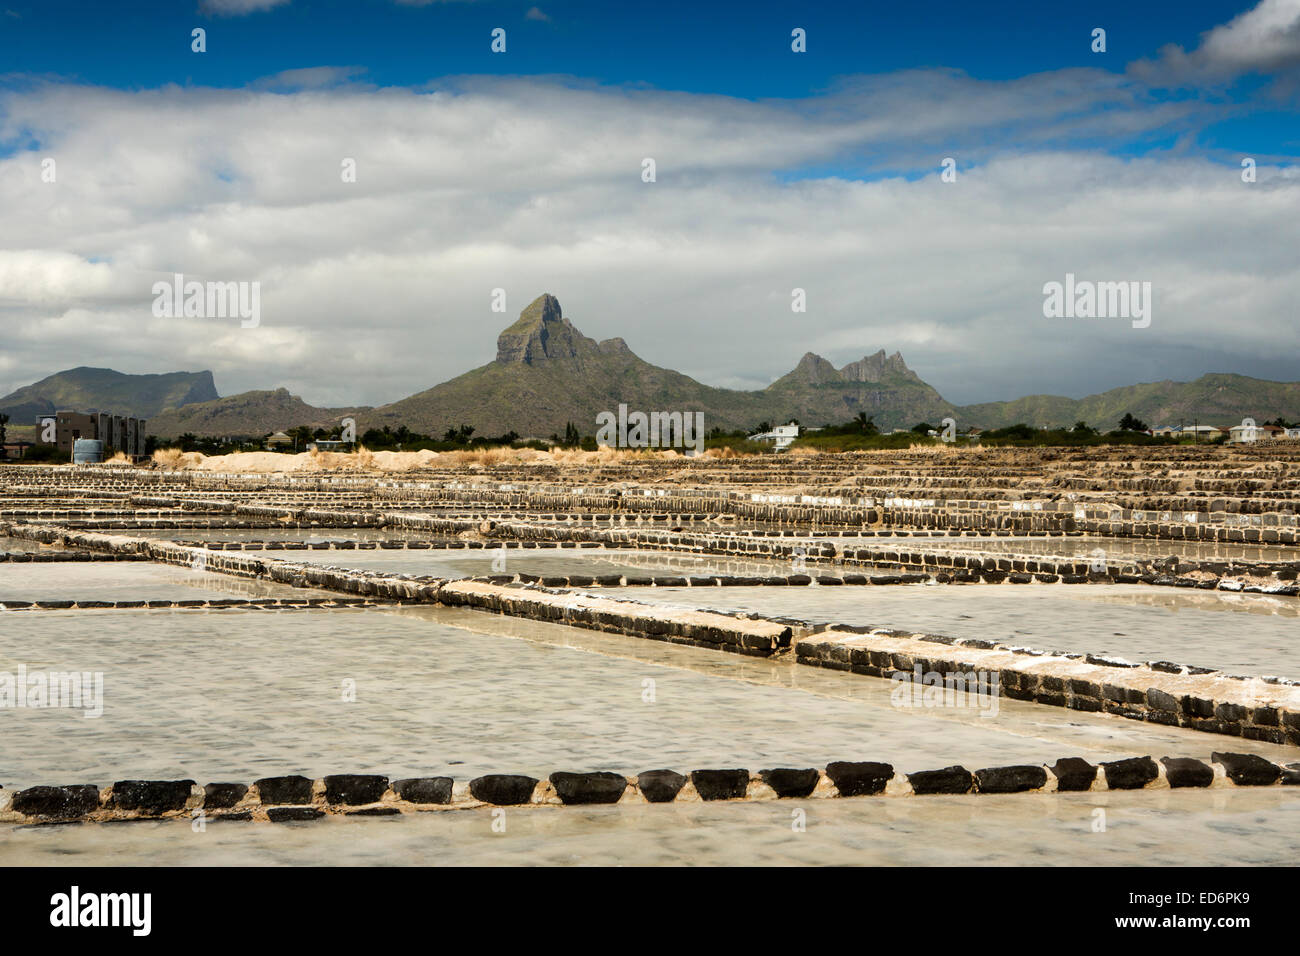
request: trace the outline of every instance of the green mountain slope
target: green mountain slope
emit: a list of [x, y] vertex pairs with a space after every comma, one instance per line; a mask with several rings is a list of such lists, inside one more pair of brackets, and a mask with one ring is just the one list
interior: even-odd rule
[[[1224, 427], [1250, 416], [1261, 422], [1279, 416], [1300, 421], [1300, 383], [1271, 382], [1233, 374], [1209, 374], [1189, 383], [1167, 381], [1122, 387], [1080, 399], [1047, 395], [954, 407], [907, 366], [900, 354], [880, 351], [839, 368], [814, 353], [806, 353], [793, 370], [760, 391], [742, 391], [710, 387], [676, 371], [655, 366], [638, 357], [620, 337], [598, 342], [574, 327], [554, 297], [546, 293], [531, 303], [499, 337], [494, 361], [397, 402], [375, 408], [328, 409], [311, 406], [284, 389], [248, 392], [217, 400], [209, 374], [203, 372], [210, 397], [198, 402], [188, 390], [171, 412], [148, 413], [150, 433], [170, 439], [186, 432], [210, 436], [251, 436], [300, 425], [327, 426], [350, 414], [359, 430], [387, 425], [438, 436], [453, 426], [472, 425], [477, 436], [497, 436], [512, 430], [523, 436], [546, 438], [572, 421], [585, 436], [596, 432], [596, 416], [625, 404], [634, 412], [703, 411], [705, 428], [750, 429], [765, 421], [775, 424], [796, 418], [805, 426], [849, 421], [861, 412], [871, 416], [882, 430], [907, 428], [922, 420], [937, 426], [944, 417], [955, 417], [959, 427], [999, 427], [1020, 422], [1036, 426], [1067, 426], [1081, 419], [1098, 428], [1112, 429], [1126, 412], [1155, 425], [1197, 421]], [[79, 369], [46, 379], [91, 372], [105, 381], [146, 379], [173, 380], [178, 376], [125, 376], [106, 370]], [[62, 393], [54, 404], [77, 407], [89, 404], [84, 391]], [[21, 398], [45, 383], [14, 393]], [[103, 387], [94, 395], [101, 400], [109, 391]], [[36, 417], [14, 416], [17, 424]]]
[[100, 411], [129, 416], [152, 418], [166, 408], [217, 399], [218, 395], [210, 371], [135, 375], [104, 368], [79, 367], [56, 373], [31, 385], [23, 387], [0, 399], [0, 413], [7, 414], [14, 423], [29, 424], [39, 417], [59, 410]]
[[214, 437], [261, 436], [271, 432], [301, 425], [324, 427], [337, 423], [341, 417], [360, 414], [368, 408], [321, 409], [311, 406], [281, 387], [276, 390], [246, 392], [211, 401], [191, 404], [165, 412], [150, 419], [147, 424], [148, 434], [174, 439], [185, 433]]
[[596, 415], [602, 411], [616, 412], [620, 402], [640, 411], [705, 411], [705, 427], [750, 427], [768, 414], [768, 405], [759, 394], [708, 387], [678, 372], [651, 365], [634, 354], [620, 338], [599, 342], [583, 335], [563, 316], [557, 299], [544, 294], [524, 309], [518, 321], [500, 334], [496, 360], [399, 402], [380, 407], [364, 417], [367, 426], [405, 424], [417, 431], [434, 434], [463, 423], [473, 425], [479, 435], [497, 435], [512, 429], [522, 435], [544, 437], [563, 431], [567, 422], [574, 422], [584, 434], [594, 433]]
[[405, 424], [419, 432], [438, 433], [462, 423], [473, 425], [479, 435], [497, 435], [512, 429], [525, 436], [547, 437], [573, 422], [583, 434], [595, 433], [597, 415], [626, 403], [630, 411], [703, 411], [706, 428], [751, 429], [763, 421], [775, 423], [795, 417], [804, 424], [840, 423], [865, 410], [883, 427], [915, 424], [915, 415], [943, 417], [952, 407], [908, 368], [899, 355], [887, 357], [883, 351], [838, 370], [810, 352], [793, 371], [762, 391], [742, 391], [709, 387], [681, 373], [652, 365], [635, 355], [620, 337], [600, 342], [583, 335], [566, 319], [556, 298], [546, 293], [523, 310], [519, 319], [500, 334], [495, 361], [396, 403], [377, 408], [364, 418], [367, 426]]
[[956, 419], [983, 427], [998, 427], [1023, 422], [1033, 425], [1067, 426], [1081, 420], [1104, 430], [1114, 428], [1125, 413], [1131, 413], [1152, 426], [1190, 424], [1196, 421], [1221, 427], [1237, 424], [1247, 416], [1262, 422], [1280, 415], [1289, 420], [1300, 420], [1300, 384], [1268, 381], [1235, 374], [1211, 373], [1187, 383], [1166, 381], [1121, 387], [1077, 400], [1059, 396], [1034, 395], [1012, 401], [966, 406], [955, 410]]

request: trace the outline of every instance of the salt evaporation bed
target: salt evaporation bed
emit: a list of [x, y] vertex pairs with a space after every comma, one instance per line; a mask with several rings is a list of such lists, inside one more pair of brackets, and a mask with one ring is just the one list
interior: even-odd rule
[[[16, 709], [5, 711], [5, 787], [143, 778], [246, 781], [278, 774], [382, 773], [394, 777], [441, 773], [464, 779], [490, 772], [544, 775], [559, 769], [631, 772], [655, 768], [822, 766], [835, 759], [889, 760], [905, 772], [963, 763], [970, 769], [1080, 755], [1096, 760], [1148, 754], [1206, 757], [1226, 741], [1205, 734], [1002, 699], [995, 717], [975, 708], [898, 709], [890, 703], [890, 682], [630, 638], [515, 620], [508, 625], [519, 638], [490, 632], [500, 618], [478, 613], [484, 630], [472, 631], [443, 622], [440, 609], [368, 610], [94, 612], [93, 625], [82, 612], [9, 613], [0, 629], [0, 671], [47, 669], [104, 673], [104, 716], [91, 719], [72, 709]], [[1231, 746], [1282, 758], [1294, 749], [1232, 739]], [[449, 620], [464, 621], [470, 612], [446, 612]]]
[[568, 575], [690, 576], [695, 575], [767, 575], [788, 573], [787, 567], [778, 563], [744, 559], [665, 552], [604, 550], [599, 548], [494, 549], [477, 549], [280, 551], [246, 552], [258, 556], [359, 569], [447, 577], [475, 577], [495, 574]]
[[912, 552], [967, 553], [998, 555], [1051, 556], [1063, 560], [1092, 561], [1096, 549], [1101, 549], [1110, 564], [1126, 561], [1160, 559], [1173, 556], [1190, 561], [1300, 561], [1300, 550], [1295, 548], [1215, 542], [1199, 542], [1106, 537], [1062, 536], [1039, 537], [909, 536], [902, 537], [877, 536], [813, 539], [831, 542], [841, 549], [882, 549]]
[[[0, 562], [0, 601], [63, 601], [202, 600], [240, 598], [275, 598], [294, 599], [339, 597], [334, 592], [295, 588], [257, 580], [192, 570], [188, 568], [143, 562], [85, 562], [17, 563]], [[12, 611], [3, 619], [7, 630], [12, 631], [16, 614], [41, 615], [39, 611]], [[33, 632], [33, 647], [43, 644], [38, 632]]]

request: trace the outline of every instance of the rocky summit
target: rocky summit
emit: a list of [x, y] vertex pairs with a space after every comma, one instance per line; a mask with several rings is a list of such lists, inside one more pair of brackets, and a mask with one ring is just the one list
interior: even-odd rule
[[791, 371], [761, 390], [749, 391], [715, 388], [640, 358], [621, 337], [598, 341], [585, 335], [567, 318], [557, 297], [545, 292], [523, 309], [517, 320], [499, 334], [494, 361], [418, 393], [381, 407], [318, 408], [280, 388], [216, 398], [210, 372], [131, 377], [105, 369], [75, 369], [9, 395], [10, 415], [16, 425], [59, 407], [99, 406], [148, 416], [150, 433], [169, 439], [188, 432], [198, 435], [260, 435], [298, 425], [329, 426], [345, 416], [354, 417], [360, 429], [403, 426], [427, 434], [441, 434], [448, 428], [471, 424], [478, 436], [497, 436], [512, 431], [524, 437], [548, 438], [572, 422], [582, 434], [594, 434], [597, 415], [625, 405], [649, 411], [683, 409], [702, 412], [706, 429], [749, 429], [796, 419], [805, 426], [845, 422], [865, 413], [884, 431], [952, 417], [961, 425], [988, 428], [1023, 422], [1037, 426], [1067, 426], [1079, 420], [1110, 428], [1127, 412], [1157, 424], [1195, 420], [1231, 423], [1268, 413], [1296, 416], [1300, 407], [1300, 383], [1268, 382], [1231, 374], [1209, 374], [1191, 383], [1163, 382], [1124, 387], [1080, 399], [1043, 395], [970, 406], [954, 406], [909, 367], [900, 353], [880, 350], [838, 368], [817, 353], [806, 352]]

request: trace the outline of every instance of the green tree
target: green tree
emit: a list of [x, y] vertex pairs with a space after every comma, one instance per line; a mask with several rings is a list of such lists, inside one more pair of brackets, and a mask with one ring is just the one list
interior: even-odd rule
[[454, 427], [448, 428], [443, 437], [443, 441], [448, 443], [463, 444], [468, 444], [471, 436], [475, 430], [475, 427], [463, 424], [458, 427]]
[[935, 427], [927, 422], [921, 422], [911, 427], [910, 431], [922, 435], [928, 435], [930, 431], [937, 430]]
[[294, 440], [294, 450], [297, 451], [305, 450], [306, 446], [312, 439], [312, 431], [310, 427], [306, 425], [301, 425], [295, 427], [286, 433]]
[[875, 435], [879, 434], [879, 429], [874, 423], [874, 416], [869, 416], [864, 412], [858, 412], [853, 421], [864, 435]]
[[[0, 414], [0, 445], [3, 445], [7, 437], [6, 426], [10, 419], [7, 414]], [[3, 457], [3, 451], [0, 451], [0, 457]]]
[[1145, 432], [1149, 430], [1147, 424], [1130, 413], [1126, 413], [1120, 421], [1118, 426], [1120, 431], [1136, 431]]

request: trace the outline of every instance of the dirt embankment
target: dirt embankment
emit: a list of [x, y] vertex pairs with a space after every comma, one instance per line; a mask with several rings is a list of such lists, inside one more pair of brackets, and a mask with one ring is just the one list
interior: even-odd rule
[[[353, 453], [344, 453], [312, 451], [295, 454], [268, 452], [247, 452], [216, 456], [170, 449], [154, 452], [152, 466], [172, 470], [203, 471], [227, 473], [271, 473], [355, 471], [361, 473], [384, 473], [407, 472], [436, 467], [465, 467], [470, 469], [501, 465], [556, 465], [561, 464], [598, 465], [630, 460], [684, 458], [678, 452], [670, 450], [630, 451], [605, 448], [593, 452], [555, 448], [542, 452], [535, 449], [498, 447], [475, 450], [440, 452], [424, 450], [412, 452], [370, 451], [364, 447]], [[705, 457], [731, 457], [710, 452], [705, 452]]]

